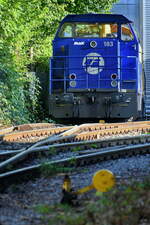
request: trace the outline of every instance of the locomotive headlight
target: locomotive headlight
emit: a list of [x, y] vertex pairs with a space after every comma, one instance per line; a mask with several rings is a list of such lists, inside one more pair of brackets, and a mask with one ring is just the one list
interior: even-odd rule
[[71, 87], [76, 87], [76, 81], [70, 81], [69, 84]]
[[76, 79], [76, 75], [77, 74], [73, 73], [69, 75], [69, 79], [73, 80]]
[[112, 80], [114, 81], [111, 81], [111, 86], [113, 87], [117, 87], [118, 83], [116, 80]]
[[91, 41], [90, 44], [91, 47], [93, 48], [97, 47], [97, 42], [95, 41]]
[[115, 73], [111, 75], [111, 79], [113, 80], [117, 79], [117, 73], [116, 75]]

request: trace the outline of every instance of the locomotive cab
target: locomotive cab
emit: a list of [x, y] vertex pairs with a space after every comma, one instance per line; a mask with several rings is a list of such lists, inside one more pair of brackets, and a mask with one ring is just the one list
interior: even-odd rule
[[136, 118], [142, 115], [143, 84], [142, 63], [141, 54], [138, 40], [132, 27], [131, 21], [122, 15], [102, 14], [85, 14], [81, 15], [68, 15], [61, 22], [53, 42], [53, 56], [50, 61], [50, 76], [49, 99], [49, 113], [56, 118], [97, 118], [101, 119], [112, 118], [118, 118], [127, 119], [131, 117]]

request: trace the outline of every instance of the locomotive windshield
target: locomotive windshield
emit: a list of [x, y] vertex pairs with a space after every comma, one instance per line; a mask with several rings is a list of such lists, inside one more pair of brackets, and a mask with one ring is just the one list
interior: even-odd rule
[[[116, 24], [110, 24], [92, 23], [77, 23], [73, 22], [75, 23], [64, 23], [61, 28], [59, 33], [58, 36], [62, 38], [117, 38], [118, 36], [118, 25]], [[131, 29], [129, 25], [127, 24], [122, 24], [121, 27], [121, 40], [124, 41], [130, 41], [134, 39], [134, 37]]]
[[117, 38], [118, 34], [118, 25], [116, 24], [111, 24], [89, 23], [64, 23], [61, 28], [60, 32], [59, 32], [58, 36], [62, 38], [68, 38], [66, 37], [75, 38], [75, 37], [82, 38]]

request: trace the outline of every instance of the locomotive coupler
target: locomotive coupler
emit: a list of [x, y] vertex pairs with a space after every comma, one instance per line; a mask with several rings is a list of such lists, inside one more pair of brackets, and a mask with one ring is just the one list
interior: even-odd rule
[[79, 105], [80, 103], [80, 98], [78, 97], [73, 97], [73, 104], [75, 105]]
[[88, 186], [82, 188], [76, 191], [74, 191], [71, 184], [71, 180], [69, 176], [67, 175], [65, 175], [62, 187], [62, 193], [63, 195], [61, 201], [62, 204], [68, 204], [73, 206], [77, 206], [79, 205], [78, 201], [77, 196], [93, 189], [95, 189], [100, 192], [106, 192], [110, 190], [115, 184], [115, 177], [112, 172], [108, 170], [103, 169], [98, 171], [94, 174], [92, 181], [92, 184]]
[[87, 93], [88, 101], [89, 104], [91, 104], [95, 103], [96, 99], [96, 91], [95, 90], [91, 90], [91, 92], [89, 93]]
[[105, 105], [110, 105], [112, 102], [112, 100], [110, 96], [108, 97], [104, 97], [104, 101]]

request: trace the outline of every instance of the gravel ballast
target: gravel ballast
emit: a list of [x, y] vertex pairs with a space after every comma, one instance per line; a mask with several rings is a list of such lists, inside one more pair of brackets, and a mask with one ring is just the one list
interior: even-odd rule
[[[33, 181], [29, 181], [25, 183], [18, 185], [13, 185], [8, 188], [4, 193], [0, 193], [0, 225], [29, 225], [42, 224], [41, 215], [34, 210], [35, 206], [44, 204], [51, 205], [55, 204], [60, 202], [62, 195], [61, 189], [64, 177], [64, 174], [58, 174], [57, 176], [53, 176], [45, 178], [43, 177], [37, 179]], [[70, 175], [73, 187], [76, 190], [81, 187], [91, 184], [92, 177], [95, 172], [101, 169], [107, 169], [113, 172], [117, 179], [117, 184], [123, 179], [128, 179], [129, 177], [140, 181], [142, 179], [146, 176], [150, 176], [150, 155], [148, 154], [146, 155], [139, 155], [132, 157], [127, 157], [127, 158], [104, 161], [96, 164], [85, 166], [81, 168], [77, 168], [77, 172], [72, 172]], [[89, 192], [83, 196], [83, 198], [89, 197]]]

